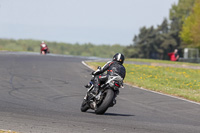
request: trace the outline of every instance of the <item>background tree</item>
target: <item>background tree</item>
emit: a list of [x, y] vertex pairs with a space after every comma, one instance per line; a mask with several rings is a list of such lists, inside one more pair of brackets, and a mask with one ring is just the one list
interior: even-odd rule
[[170, 8], [170, 13], [169, 15], [171, 22], [172, 20], [171, 25], [171, 30], [179, 32], [181, 30], [182, 26], [183, 23], [185, 19], [189, 16], [194, 4], [195, 0], [179, 0], [177, 5], [175, 4], [173, 4], [171, 10]]
[[[170, 24], [166, 18], [164, 18], [163, 22], [155, 28], [153, 26], [149, 28], [146, 28], [145, 26], [141, 28], [139, 34], [134, 36], [133, 43], [133, 44], [129, 46], [124, 49], [124, 53], [129, 57], [144, 58], [163, 59], [167, 59], [169, 58], [167, 54], [168, 52], [172, 52], [175, 48], [181, 49], [183, 48], [181, 40], [179, 34], [182, 28], [183, 23], [190, 14], [195, 0], [179, 0], [178, 4], [173, 4], [171, 9], [170, 10]], [[182, 52], [180, 49], [180, 54], [182, 57]]]
[[184, 22], [182, 29], [182, 32], [181, 30], [180, 35], [182, 39], [188, 48], [189, 47], [199, 47], [200, 49], [200, 0], [196, 0], [195, 4], [190, 15], [191, 16], [188, 16]]
[[170, 10], [170, 15], [169, 15], [171, 22], [171, 29], [170, 29], [172, 34], [176, 40], [177, 44], [178, 47], [176, 48], [182, 48], [185, 46], [181, 46], [182, 44], [180, 36], [180, 31], [182, 30], [182, 26], [187, 17], [189, 16], [192, 10], [195, 0], [179, 0], [177, 5], [175, 4], [173, 4], [171, 9]]
[[[95, 45], [90, 43], [82, 44], [77, 43], [75, 44], [65, 43], [51, 42], [45, 41], [49, 48], [51, 53], [56, 54], [74, 55], [83, 56], [91, 56], [104, 57], [108, 58], [112, 57], [115, 53], [119, 52], [123, 53], [122, 52], [125, 47], [117, 44], [113, 45]], [[40, 47], [41, 41], [39, 40], [25, 40], [19, 39], [21, 40], [5, 39], [0, 39], [0, 50], [13, 51], [25, 51], [36, 52], [40, 53]]]

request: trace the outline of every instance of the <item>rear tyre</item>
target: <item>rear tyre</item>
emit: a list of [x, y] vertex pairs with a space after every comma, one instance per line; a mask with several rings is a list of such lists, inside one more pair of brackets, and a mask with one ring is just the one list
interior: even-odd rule
[[96, 114], [104, 114], [106, 111], [110, 106], [113, 102], [114, 95], [114, 91], [111, 89], [107, 89], [109, 90], [106, 90], [104, 95], [105, 95], [103, 100], [100, 106], [99, 105], [95, 111]]
[[84, 99], [81, 106], [81, 111], [84, 112], [86, 112], [89, 108], [89, 107], [86, 101]]

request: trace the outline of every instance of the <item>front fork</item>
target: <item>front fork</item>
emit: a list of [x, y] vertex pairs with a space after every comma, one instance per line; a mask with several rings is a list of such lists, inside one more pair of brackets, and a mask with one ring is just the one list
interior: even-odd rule
[[86, 97], [88, 97], [88, 93], [93, 89], [94, 85], [92, 83], [89, 89], [88, 89], [86, 94], [84, 98], [84, 100], [85, 100], [89, 99]]

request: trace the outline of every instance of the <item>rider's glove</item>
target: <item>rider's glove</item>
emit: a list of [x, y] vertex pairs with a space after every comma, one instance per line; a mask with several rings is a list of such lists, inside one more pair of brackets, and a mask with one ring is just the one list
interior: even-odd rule
[[94, 70], [91, 74], [91, 75], [95, 75], [95, 71]]

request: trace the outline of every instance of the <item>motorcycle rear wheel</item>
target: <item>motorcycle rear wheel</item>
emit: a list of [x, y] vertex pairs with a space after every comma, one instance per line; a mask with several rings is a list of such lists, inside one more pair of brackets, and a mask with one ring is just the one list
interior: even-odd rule
[[97, 108], [95, 111], [96, 114], [104, 114], [110, 106], [112, 104], [114, 96], [114, 91], [111, 89], [109, 89], [105, 91], [105, 96], [102, 102]]

